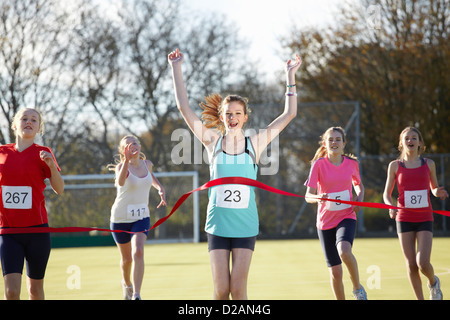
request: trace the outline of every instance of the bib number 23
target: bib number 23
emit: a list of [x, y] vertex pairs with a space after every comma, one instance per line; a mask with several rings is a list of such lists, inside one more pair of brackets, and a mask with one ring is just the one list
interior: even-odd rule
[[250, 187], [243, 185], [223, 185], [217, 186], [216, 201], [216, 206], [226, 208], [241, 209], [248, 208], [250, 196]]

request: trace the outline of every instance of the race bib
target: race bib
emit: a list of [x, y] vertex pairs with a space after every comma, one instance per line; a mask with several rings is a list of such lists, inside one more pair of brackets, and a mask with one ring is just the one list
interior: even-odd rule
[[221, 185], [216, 187], [216, 205], [223, 208], [242, 209], [248, 208], [250, 199], [250, 189], [247, 185], [232, 184], [227, 185]]
[[32, 188], [28, 186], [2, 186], [2, 193], [3, 207], [9, 209], [32, 209]]
[[[347, 204], [329, 201], [327, 201], [326, 204], [326, 210], [329, 211], [337, 211], [349, 208], [351, 208], [351, 205]], [[330, 193], [328, 194], [328, 198], [331, 199], [339, 200], [350, 201], [350, 194], [348, 190], [343, 190], [345, 191]]]
[[422, 208], [427, 207], [429, 206], [428, 199], [428, 190], [418, 190], [416, 191], [404, 191], [405, 207], [408, 208]]
[[131, 204], [127, 206], [127, 219], [134, 220], [140, 220], [144, 218], [149, 216], [149, 210], [147, 204]]

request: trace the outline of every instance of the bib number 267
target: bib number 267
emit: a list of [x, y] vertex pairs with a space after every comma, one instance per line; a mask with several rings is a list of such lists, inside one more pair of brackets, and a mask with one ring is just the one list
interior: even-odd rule
[[28, 186], [2, 186], [2, 191], [3, 207], [9, 209], [31, 209], [32, 205], [32, 188]]

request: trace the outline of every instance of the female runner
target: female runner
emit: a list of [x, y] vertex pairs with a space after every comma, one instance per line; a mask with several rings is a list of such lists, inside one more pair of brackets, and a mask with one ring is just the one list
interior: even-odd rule
[[356, 213], [361, 208], [341, 203], [320, 200], [326, 198], [351, 201], [352, 197], [352, 185], [356, 193], [356, 201], [362, 201], [364, 196], [364, 187], [361, 181], [357, 159], [352, 156], [344, 155], [344, 150], [346, 143], [346, 138], [344, 129], [340, 127], [330, 127], [322, 136], [321, 145], [318, 149], [312, 161], [312, 165], [309, 177], [305, 184], [307, 186], [306, 199], [307, 203], [318, 203], [317, 227], [319, 236], [330, 273], [332, 288], [336, 299], [341, 300], [345, 299], [342, 264], [342, 260], [348, 269], [353, 286], [353, 294], [357, 300], [367, 300], [367, 295], [363, 287], [360, 283], [357, 261], [352, 252], [352, 247], [356, 229]]
[[440, 282], [430, 262], [433, 233], [433, 212], [429, 194], [430, 188], [433, 195], [443, 200], [448, 197], [448, 193], [444, 188], [438, 186], [435, 164], [433, 160], [424, 158], [420, 156], [426, 149], [420, 131], [414, 127], [406, 127], [400, 134], [398, 148], [400, 152], [399, 158], [389, 164], [385, 189], [383, 195], [384, 202], [389, 205], [393, 205], [392, 192], [396, 182], [398, 191], [398, 206], [405, 209], [389, 210], [390, 218], [396, 219], [397, 231], [402, 250], [405, 258], [409, 280], [417, 299], [422, 300], [424, 299], [419, 270], [428, 278], [428, 287], [430, 291], [430, 300], [442, 300], [443, 296], [440, 287]]
[[[35, 144], [34, 139], [39, 132], [43, 135], [44, 122], [40, 113], [34, 109], [27, 108], [19, 111], [14, 117], [11, 126], [16, 136], [16, 143], [0, 146], [0, 184], [1, 188], [0, 215], [0, 228], [29, 227], [48, 227], [48, 219], [45, 205], [44, 190], [46, 186], [44, 180], [48, 178], [55, 193], [60, 194], [64, 191], [64, 182], [60, 174], [58, 165], [50, 148]], [[27, 280], [29, 299], [34, 300], [43, 300], [45, 297], [43, 284], [45, 272], [51, 249], [50, 233], [31, 233], [29, 234], [6, 234], [0, 235], [0, 255], [4, 279], [5, 293], [5, 299], [20, 299], [22, 273], [25, 259], [27, 268]]]
[[[120, 264], [122, 276], [122, 283], [124, 298], [126, 300], [141, 300], [140, 292], [142, 285], [145, 267], [144, 260], [144, 246], [150, 227], [150, 214], [148, 206], [149, 193], [152, 186], [156, 188], [161, 198], [161, 203], [156, 207], [166, 206], [165, 193], [164, 188], [152, 172], [152, 162], [145, 159], [145, 155], [141, 151], [141, 147], [138, 139], [134, 136], [124, 136], [119, 143], [119, 150], [120, 162], [116, 165], [109, 165], [108, 167], [115, 171], [115, 182], [117, 189], [117, 195], [111, 210], [111, 230], [121, 230], [126, 232], [113, 232], [112, 234], [121, 254], [121, 260]], [[133, 275], [131, 280], [131, 272], [133, 266]], [[127, 232], [135, 232], [133, 234]]]
[[[181, 65], [184, 60], [184, 56], [178, 49], [167, 56], [172, 68], [176, 101], [179, 109], [186, 122], [195, 135], [203, 144], [207, 150], [210, 162], [210, 169], [211, 179], [232, 176], [240, 176], [256, 180], [258, 162], [261, 154], [267, 146], [288, 124], [297, 114], [297, 102], [295, 88], [295, 73], [301, 65], [301, 58], [297, 56], [295, 62], [288, 61], [286, 67], [287, 85], [288, 89], [284, 112], [265, 129], [256, 134], [249, 137], [244, 136], [243, 128], [249, 117], [249, 110], [247, 100], [239, 96], [231, 95], [223, 99], [219, 94], [207, 97], [203, 105], [202, 122], [189, 105], [187, 93], [183, 80]], [[222, 185], [210, 189], [206, 228], [214, 288], [213, 299], [229, 299], [231, 294], [232, 299], [247, 299], [247, 282], [249, 269], [257, 235], [259, 231], [258, 215], [253, 188], [243, 185]], [[230, 255], [232, 266], [230, 271]], [[212, 128], [217, 130], [208, 130]]]

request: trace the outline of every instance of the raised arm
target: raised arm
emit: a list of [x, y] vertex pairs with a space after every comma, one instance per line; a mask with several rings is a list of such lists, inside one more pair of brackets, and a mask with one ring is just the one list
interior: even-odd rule
[[296, 55], [295, 61], [289, 60], [286, 64], [286, 85], [287, 89], [284, 110], [282, 114], [280, 115], [265, 128], [252, 138], [253, 144], [257, 146], [257, 154], [260, 155], [271, 141], [282, 131], [297, 114], [297, 98], [295, 76], [296, 71], [300, 68], [302, 61], [299, 55]]
[[186, 89], [183, 78], [182, 69], [181, 67], [184, 60], [184, 55], [177, 49], [168, 55], [168, 61], [172, 68], [172, 72], [175, 95], [177, 106], [186, 123], [197, 138], [206, 146], [208, 146], [218, 138], [218, 134], [204, 126], [201, 120], [190, 106]]

